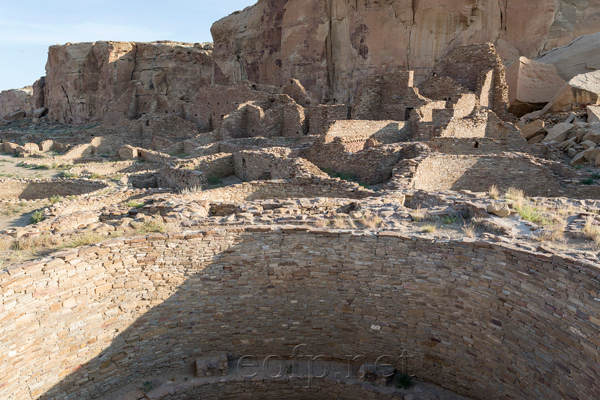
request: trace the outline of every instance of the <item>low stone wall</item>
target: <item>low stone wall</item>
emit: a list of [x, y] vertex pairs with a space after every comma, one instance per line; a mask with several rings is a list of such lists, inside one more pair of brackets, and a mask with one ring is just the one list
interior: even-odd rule
[[214, 189], [190, 195], [196, 200], [200, 201], [219, 202], [239, 202], [269, 199], [282, 199], [313, 198], [321, 197], [342, 198], [361, 199], [378, 195], [377, 193], [361, 187], [357, 184], [337, 179], [326, 179], [298, 178], [289, 180], [253, 181], [222, 188]]
[[313, 175], [320, 176], [327, 176], [319, 168], [310, 162], [301, 158], [293, 157], [290, 149], [281, 147], [274, 147], [258, 151], [246, 150], [235, 153], [233, 157], [233, 162], [235, 169], [235, 175], [239, 178], [245, 181], [249, 181], [271, 179], [292, 179], [298, 177], [305, 177]]
[[207, 177], [203, 172], [194, 170], [175, 168], [170, 166], [166, 166], [157, 173], [157, 186], [161, 188], [171, 188], [179, 190], [190, 188], [199, 189], [207, 186], [208, 182]]
[[[251, 355], [260, 361], [273, 354], [283, 360], [312, 354], [342, 361], [358, 355], [369, 361], [387, 354], [386, 362], [403, 365], [409, 374], [475, 399], [537, 398], [550, 399], [597, 399], [600, 395], [599, 373], [600, 284], [597, 267], [562, 256], [527, 252], [505, 245], [480, 242], [441, 242], [389, 233], [359, 235], [293, 228], [271, 231], [267, 226], [239, 229], [118, 239], [60, 254], [26, 265], [12, 267], [0, 276], [2, 322], [0, 330], [0, 380], [3, 396], [9, 399], [87, 399], [131, 383], [141, 385], [145, 378], [191, 366], [196, 357], [217, 353]], [[304, 398], [321, 398], [318, 392], [308, 392]], [[284, 387], [265, 398], [290, 392]], [[212, 387], [202, 393], [216, 393]]]
[[513, 156], [456, 156], [442, 155], [429, 157], [420, 162], [413, 178], [413, 189], [434, 190], [460, 190], [464, 189], [479, 192], [486, 192], [493, 184], [504, 191], [510, 187], [521, 189], [529, 196], [550, 197], [565, 196], [568, 192], [566, 188], [561, 185], [551, 168], [521, 155]]
[[92, 193], [108, 187], [105, 183], [97, 181], [60, 179], [42, 180], [27, 180], [5, 179], [0, 181], [0, 200], [4, 200], [19, 199], [28, 200], [49, 198], [53, 196], [75, 196]]

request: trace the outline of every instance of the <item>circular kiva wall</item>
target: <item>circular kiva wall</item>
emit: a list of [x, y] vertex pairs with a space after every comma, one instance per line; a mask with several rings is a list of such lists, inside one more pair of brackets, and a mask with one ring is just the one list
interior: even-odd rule
[[[0, 274], [1, 301], [0, 306], [0, 387], [5, 399], [51, 398], [90, 399], [130, 383], [191, 366], [197, 357], [221, 352], [239, 355], [291, 357], [295, 346], [302, 345], [301, 353], [345, 360], [348, 355], [362, 355], [370, 361], [384, 354], [405, 359], [408, 373], [474, 399], [600, 399], [599, 367], [600, 289], [596, 266], [583, 264], [558, 256], [528, 253], [504, 245], [483, 243], [436, 243], [428, 239], [406, 238], [390, 233], [363, 236], [346, 233], [251, 228], [234, 230], [116, 240], [59, 255]], [[324, 398], [322, 393], [308, 391], [288, 398]], [[198, 388], [193, 396], [215, 393], [215, 385]], [[272, 385], [267, 398], [276, 398], [275, 389], [287, 394], [285, 385]]]

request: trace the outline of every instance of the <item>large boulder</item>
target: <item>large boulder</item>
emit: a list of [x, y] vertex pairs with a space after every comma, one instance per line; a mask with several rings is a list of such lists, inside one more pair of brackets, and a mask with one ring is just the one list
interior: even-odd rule
[[566, 122], [560, 123], [549, 129], [547, 135], [543, 141], [545, 142], [549, 142], [553, 141], [560, 142], [564, 141], [567, 137], [568, 131], [574, 127], [574, 124]]
[[543, 108], [556, 94], [566, 83], [557, 73], [554, 65], [537, 62], [521, 56], [507, 71], [506, 75], [509, 88], [509, 95], [510, 111], [517, 116], [521, 116], [532, 111]]
[[588, 123], [593, 124], [600, 123], [600, 106], [587, 106], [587, 109]]
[[[584, 74], [594, 70], [600, 69], [600, 31], [600, 26], [596, 26], [595, 33], [579, 37], [572, 42], [565, 46], [551, 50], [535, 60], [547, 64], [551, 64], [555, 66], [558, 73], [565, 81], [569, 81], [578, 75]], [[596, 7], [600, 8], [600, 4]]]
[[559, 112], [569, 110], [574, 107], [586, 104], [596, 104], [600, 103], [600, 70], [579, 74], [573, 78], [559, 90], [552, 100], [542, 109], [542, 114], [549, 112]]

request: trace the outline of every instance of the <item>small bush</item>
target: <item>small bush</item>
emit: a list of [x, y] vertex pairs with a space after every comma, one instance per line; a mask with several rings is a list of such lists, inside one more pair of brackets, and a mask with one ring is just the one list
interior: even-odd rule
[[545, 215], [536, 207], [529, 203], [525, 203], [520, 205], [515, 205], [515, 209], [522, 219], [535, 223], [543, 225], [550, 225], [553, 221]]
[[138, 233], [142, 234], [154, 232], [158, 232], [160, 233], [165, 231], [165, 225], [163, 221], [158, 219], [154, 219], [145, 222], [137, 229]]
[[595, 180], [591, 178], [586, 178], [588, 179], [584, 179], [580, 182], [584, 185], [591, 185], [595, 183]]
[[33, 213], [30, 218], [31, 222], [31, 224], [35, 224], [44, 220], [46, 218], [41, 210], [38, 210]]
[[455, 223], [458, 219], [458, 215], [450, 215], [442, 218], [442, 222], [445, 224], [451, 224]]
[[41, 164], [39, 165], [35, 165], [33, 168], [33, 169], [38, 170], [49, 170], [50, 168], [51, 167], [45, 164]]
[[55, 195], [50, 198], [51, 205], [52, 204], [54, 204], [58, 203], [64, 199], [62, 197], [58, 195]]
[[143, 207], [145, 204], [144, 202], [140, 202], [135, 200], [130, 200], [126, 202], [126, 205], [127, 207], [139, 209]]
[[74, 179], [78, 177], [78, 175], [74, 173], [66, 171], [62, 171], [59, 175], [59, 177], [63, 178]]

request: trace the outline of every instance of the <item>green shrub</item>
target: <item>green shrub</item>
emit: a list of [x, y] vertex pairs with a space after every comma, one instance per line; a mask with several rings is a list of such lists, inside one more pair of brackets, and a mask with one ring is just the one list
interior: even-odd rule
[[31, 224], [35, 224], [44, 220], [46, 218], [41, 210], [38, 210], [33, 213], [30, 218], [31, 222]]
[[580, 182], [584, 185], [590, 185], [594, 184], [595, 180], [591, 178], [588, 178], [583, 180]]
[[54, 204], [58, 203], [64, 199], [62, 197], [58, 195], [55, 195], [50, 198], [51, 205], [52, 204]]
[[139, 209], [143, 207], [145, 204], [144, 202], [140, 202], [135, 200], [130, 200], [126, 202], [126, 206], [131, 208], [135, 208]]
[[66, 171], [62, 171], [59, 175], [59, 177], [64, 178], [74, 179], [78, 177], [78, 175], [74, 173]]
[[442, 221], [446, 224], [451, 224], [455, 223], [458, 219], [458, 215], [450, 215], [442, 218]]

